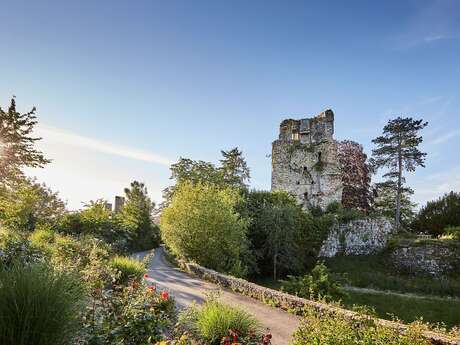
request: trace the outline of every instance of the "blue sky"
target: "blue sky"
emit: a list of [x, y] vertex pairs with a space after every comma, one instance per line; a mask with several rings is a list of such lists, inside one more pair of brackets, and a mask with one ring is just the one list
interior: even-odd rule
[[252, 187], [269, 190], [271, 165], [268, 155], [282, 119], [288, 117], [298, 118], [311, 116], [330, 107], [336, 114], [335, 135], [338, 139], [352, 139], [363, 144], [368, 154], [372, 147], [370, 140], [377, 136], [388, 119], [401, 114], [426, 119], [430, 124], [424, 131], [423, 149], [428, 152], [427, 167], [411, 175], [407, 182], [416, 190], [415, 201], [422, 203], [453, 189], [460, 191], [460, 161], [458, 153], [460, 136], [460, 0], [371, 1], [143, 1], [0, 1], [0, 40], [3, 49], [0, 55], [0, 104], [6, 106], [11, 96], [16, 95], [19, 108], [24, 111], [36, 104], [40, 123], [37, 133], [45, 138], [39, 145], [54, 161], [44, 169], [27, 171], [60, 192], [71, 208], [79, 208], [82, 202], [101, 197], [111, 199], [134, 179], [145, 181], [154, 199], [160, 201], [162, 189], [169, 184], [169, 164], [180, 156], [217, 162], [221, 150], [237, 146], [242, 149], [252, 170]]

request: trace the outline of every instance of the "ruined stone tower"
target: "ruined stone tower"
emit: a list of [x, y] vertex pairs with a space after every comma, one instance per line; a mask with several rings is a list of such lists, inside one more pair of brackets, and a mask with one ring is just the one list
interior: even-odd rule
[[331, 110], [327, 110], [314, 117], [297, 120], [287, 119], [281, 122], [279, 138], [272, 143], [272, 175], [271, 186], [272, 190], [283, 190], [296, 197], [299, 203], [305, 208], [312, 206], [319, 206], [324, 209], [330, 203], [334, 201], [342, 202], [342, 186], [341, 173], [338, 161], [337, 150], [337, 142], [333, 139], [334, 125], [334, 114]]

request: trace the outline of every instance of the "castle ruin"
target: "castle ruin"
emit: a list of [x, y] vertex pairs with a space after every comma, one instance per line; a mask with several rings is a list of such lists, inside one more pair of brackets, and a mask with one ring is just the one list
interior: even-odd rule
[[271, 186], [272, 190], [283, 190], [294, 196], [304, 208], [318, 206], [324, 209], [332, 202], [336, 201], [341, 202], [342, 198], [342, 176], [338, 160], [337, 143], [333, 138], [334, 128], [334, 112], [329, 109], [312, 118], [306, 118], [298, 120], [288, 119], [281, 121], [279, 138], [272, 143], [272, 175]]

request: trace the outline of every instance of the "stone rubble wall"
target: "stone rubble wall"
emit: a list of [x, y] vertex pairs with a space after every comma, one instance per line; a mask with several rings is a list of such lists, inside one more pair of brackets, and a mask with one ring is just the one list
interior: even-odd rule
[[[351, 319], [357, 316], [357, 313], [330, 305], [298, 297], [275, 290], [263, 287], [239, 278], [231, 277], [203, 267], [194, 263], [187, 263], [182, 261], [178, 263], [183, 270], [200, 278], [219, 285], [224, 288], [228, 288], [235, 292], [245, 295], [260, 301], [285, 310], [290, 312], [294, 312], [298, 315], [303, 315], [302, 311], [306, 308], [310, 308], [320, 313], [326, 313], [332, 315], [342, 315]], [[435, 345], [460, 345], [460, 340], [451, 338], [444, 335], [433, 332], [424, 332], [424, 336]], [[406, 325], [382, 319], [376, 319], [377, 323], [383, 326], [389, 327], [403, 333], [406, 327]]]
[[333, 257], [339, 255], [367, 255], [377, 253], [385, 248], [390, 237], [395, 232], [395, 228], [392, 221], [384, 217], [377, 218], [368, 218], [353, 220], [343, 224], [336, 223], [332, 228], [327, 239], [326, 239], [321, 248], [319, 254], [320, 257]]
[[393, 249], [389, 257], [392, 264], [398, 271], [411, 274], [424, 274], [434, 276], [442, 276], [447, 275], [455, 270], [460, 268], [460, 248], [444, 245], [441, 243], [434, 243], [426, 242], [428, 243], [415, 244], [415, 243], [404, 245], [402, 244]]

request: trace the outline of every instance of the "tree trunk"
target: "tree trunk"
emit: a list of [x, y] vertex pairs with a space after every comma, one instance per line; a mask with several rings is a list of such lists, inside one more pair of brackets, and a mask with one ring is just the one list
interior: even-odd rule
[[401, 145], [401, 141], [399, 141], [398, 154], [398, 176], [397, 189], [396, 200], [395, 221], [395, 225], [397, 230], [399, 230], [400, 226], [400, 214], [401, 200], [402, 178], [402, 158]]
[[276, 283], [277, 277], [277, 254], [276, 252], [273, 258], [273, 278]]

